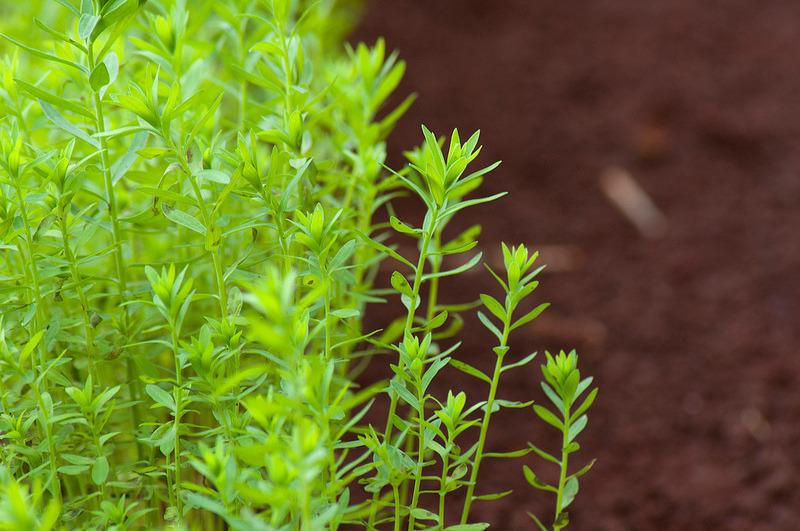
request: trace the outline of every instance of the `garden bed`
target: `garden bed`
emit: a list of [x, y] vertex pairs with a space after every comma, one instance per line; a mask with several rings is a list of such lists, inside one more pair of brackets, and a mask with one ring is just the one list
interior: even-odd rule
[[[800, 226], [800, 73], [790, 52], [800, 46], [800, 5], [794, 2], [592, 1], [580, 4], [517, 0], [497, 3], [468, 0], [431, 1], [373, 1], [356, 38], [371, 41], [380, 34], [409, 61], [404, 89], [421, 95], [390, 141], [393, 154], [418, 143], [421, 120], [437, 131], [482, 128], [487, 160], [505, 160], [486, 186], [487, 192], [510, 190], [514, 198], [476, 211], [470, 221], [484, 224], [483, 247], [491, 251], [499, 240], [545, 248], [544, 261], [555, 266], [543, 279], [538, 296], [554, 304], [546, 313], [513, 342], [520, 350], [577, 347], [588, 374], [595, 374], [601, 390], [585, 440], [585, 454], [599, 458], [595, 469], [582, 481], [580, 501], [571, 510], [576, 529], [792, 529], [800, 517], [797, 470], [800, 465], [800, 402], [798, 341]], [[514, 487], [516, 493], [475, 513], [499, 529], [527, 529], [526, 509], [543, 514], [549, 500], [527, 487], [517, 461], [489, 463], [482, 472], [488, 492]], [[660, 238], [645, 239], [604, 195], [599, 178], [610, 167], [623, 167], [650, 196], [667, 218], [667, 232]], [[498, 415], [489, 443], [496, 449], [514, 449], [547, 436], [529, 410]], [[489, 339], [479, 326], [467, 326], [461, 358], [485, 369], [493, 364]], [[443, 298], [455, 301], [492, 288], [489, 277], [477, 273], [447, 285]], [[532, 368], [510, 374], [505, 386], [506, 398], [526, 399], [538, 380]], [[468, 395], [479, 396], [478, 384], [464, 378]]]

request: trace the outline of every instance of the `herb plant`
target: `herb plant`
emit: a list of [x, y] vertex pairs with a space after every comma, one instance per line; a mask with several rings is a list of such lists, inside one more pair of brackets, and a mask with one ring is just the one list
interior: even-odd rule
[[[145, 528], [270, 530], [350, 528], [480, 530], [489, 524], [471, 521], [473, 503], [501, 498], [507, 493], [480, 493], [480, 471], [488, 459], [535, 454], [560, 466], [557, 486], [544, 485], [527, 466], [524, 475], [533, 486], [557, 494], [553, 529], [563, 528], [583, 470], [571, 474], [567, 465], [597, 390], [578, 403], [592, 379], [580, 379], [575, 353], [547, 356], [542, 385], [558, 414], [535, 404], [535, 414], [564, 434], [560, 459], [533, 446], [505, 454], [489, 451], [486, 442], [492, 418], [500, 409], [531, 406], [498, 398], [503, 373], [529, 364], [536, 355], [516, 356], [510, 334], [536, 318], [548, 305], [530, 303], [540, 269], [526, 246], [503, 247], [504, 272], [489, 271], [502, 289], [502, 296], [480, 295], [478, 318], [496, 339], [494, 372], [485, 374], [456, 356], [465, 349], [455, 340], [471, 303], [441, 301], [441, 284], [481, 263], [477, 225], [452, 238], [447, 228], [454, 216], [502, 197], [474, 195], [484, 179], [499, 163], [477, 168], [479, 133], [464, 139], [454, 130], [447, 143], [423, 126], [422, 145], [407, 153], [408, 165], [396, 172], [386, 166], [386, 138], [414, 98], [390, 105], [406, 66], [380, 42], [352, 47], [341, 44], [353, 20], [353, 5], [337, 0], [195, 0], [36, 0], [2, 7], [2, 85], [0, 95], [0, 529], [134, 529]], [[438, 396], [432, 384], [448, 365], [487, 384], [486, 396], [472, 402], [457, 388]], [[363, 316], [373, 305], [397, 297], [404, 314], [383, 330], [366, 330]], [[402, 220], [392, 214], [391, 201], [402, 194], [416, 197], [425, 207], [421, 220]], [[365, 365], [390, 356], [391, 379], [366, 387], [357, 378]], [[387, 414], [379, 426], [365, 421], [375, 402], [385, 400]], [[395, 268], [387, 288], [378, 281], [382, 263]], [[417, 253], [399, 252], [398, 238], [411, 238]], [[13, 30], [36, 27], [36, 37]]]

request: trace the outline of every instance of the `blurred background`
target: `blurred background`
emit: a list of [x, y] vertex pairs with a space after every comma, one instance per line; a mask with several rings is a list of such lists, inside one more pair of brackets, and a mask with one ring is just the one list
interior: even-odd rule
[[[578, 348], [585, 373], [594, 375], [601, 390], [577, 462], [597, 456], [597, 466], [582, 480], [580, 496], [571, 511], [574, 529], [786, 530], [800, 526], [800, 371], [798, 307], [800, 296], [800, 70], [795, 57], [800, 46], [800, 3], [795, 0], [587, 0], [577, 3], [558, 0], [370, 0], [365, 17], [352, 40], [374, 41], [380, 35], [409, 63], [404, 89], [420, 96], [390, 142], [396, 165], [401, 151], [419, 143], [422, 121], [439, 134], [482, 128], [483, 161], [505, 161], [487, 181], [485, 192], [511, 191], [500, 203], [473, 210], [461, 226], [479, 222], [485, 227], [482, 242], [490, 262], [499, 260], [498, 242], [525, 243], [541, 250], [549, 269], [537, 294], [553, 306], [512, 342], [519, 356], [532, 350]], [[518, 461], [492, 463], [482, 470], [488, 492], [515, 488], [513, 495], [478, 509], [498, 529], [530, 529], [526, 509], [547, 515], [550, 499], [525, 485]], [[497, 450], [524, 447], [526, 440], [549, 441], [529, 409], [497, 417], [491, 444]], [[494, 362], [480, 326], [468, 326], [461, 357], [486, 369]], [[531, 368], [507, 374], [503, 398], [543, 398]], [[450, 283], [445, 296], [451, 303], [495, 286], [478, 270], [460, 285]], [[482, 388], [467, 388], [477, 400]]]

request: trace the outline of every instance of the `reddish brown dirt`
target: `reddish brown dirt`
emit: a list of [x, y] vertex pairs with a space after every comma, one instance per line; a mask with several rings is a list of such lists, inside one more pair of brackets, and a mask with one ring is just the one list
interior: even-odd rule
[[[467, 222], [484, 224], [483, 246], [491, 253], [499, 241], [576, 246], [584, 259], [571, 270], [544, 275], [538, 296], [554, 304], [540, 322], [515, 338], [517, 353], [542, 348], [578, 347], [586, 374], [594, 374], [601, 389], [578, 459], [595, 455], [599, 462], [583, 482], [572, 515], [574, 529], [623, 530], [792, 530], [800, 526], [800, 352], [800, 233], [800, 70], [795, 59], [800, 46], [800, 2], [793, 0], [588, 0], [576, 3], [557, 0], [373, 0], [356, 38], [370, 41], [382, 34], [410, 62], [404, 88], [421, 96], [391, 142], [395, 153], [420, 141], [418, 124], [423, 121], [437, 131], [482, 129], [486, 158], [505, 160], [485, 189], [512, 191], [501, 204], [472, 211]], [[477, 507], [478, 515], [498, 529], [530, 529], [526, 509], [545, 515], [551, 499], [525, 485], [518, 462], [494, 462], [482, 474], [485, 492], [515, 488], [513, 496]], [[665, 237], [645, 240], [603, 196], [597, 179], [610, 165], [626, 167], [664, 212], [670, 224]], [[529, 410], [497, 417], [490, 443], [494, 449], [512, 449], [531, 441], [554, 443]], [[492, 363], [488, 337], [471, 321], [460, 356], [487, 369]], [[501, 393], [507, 398], [542, 397], [532, 367], [510, 374]], [[453, 301], [494, 288], [481, 272], [446, 287], [445, 299]], [[477, 400], [483, 389], [450, 372], [444, 385], [462, 386]]]

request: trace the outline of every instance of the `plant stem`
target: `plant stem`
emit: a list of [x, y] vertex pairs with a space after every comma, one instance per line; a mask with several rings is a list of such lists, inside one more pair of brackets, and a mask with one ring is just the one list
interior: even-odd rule
[[[239, 84], [240, 93], [239, 104], [238, 125], [239, 131], [244, 130], [248, 101], [247, 87], [248, 89], [248, 81], [243, 77]], [[240, 58], [239, 58], [240, 66], [246, 70], [246, 61], [248, 54], [246, 47], [246, 35], [248, 19], [242, 16], [238, 30]]]
[[[424, 233], [420, 249], [420, 253], [415, 272], [414, 282], [412, 288], [412, 295], [409, 302], [408, 311], [405, 326], [405, 330], [409, 332], [413, 327], [414, 318], [427, 256], [428, 248], [430, 244], [432, 233], [432, 229]], [[396, 392], [390, 390], [390, 404], [384, 432], [384, 441], [388, 441], [391, 438], [393, 429], [393, 419], [396, 413], [398, 402], [398, 396]], [[373, 528], [376, 515], [379, 495], [379, 491], [373, 494], [368, 524], [369, 528]], [[435, 209], [431, 212], [432, 218], [431, 227], [435, 228], [438, 220], [438, 213]], [[400, 369], [402, 370], [402, 361], [397, 361], [401, 365]]]
[[[167, 139], [184, 173], [188, 178], [194, 193], [207, 233], [211, 231], [213, 227], [212, 220], [207, 208], [200, 188], [194, 176], [183, 152], [171, 139]], [[224, 277], [224, 269], [219, 252], [219, 245], [213, 242], [209, 251], [211, 256], [220, 308], [220, 317], [227, 320], [228, 312], [228, 305], [227, 294]]]
[[36, 395], [41, 414], [44, 420], [44, 429], [48, 447], [51, 475], [54, 482], [53, 491], [55, 497], [55, 501], [60, 505], [62, 501], [61, 484], [58, 472], [56, 447], [53, 438], [48, 409], [45, 405], [39, 387], [38, 381], [33, 383], [33, 388]]
[[483, 419], [481, 426], [478, 442], [468, 485], [461, 518], [461, 524], [465, 525], [468, 519], [481, 463], [492, 412], [503, 364], [503, 361], [510, 331], [510, 324], [511, 318], [510, 313], [504, 324], [502, 338], [500, 344], [500, 354], [497, 354], [496, 362], [491, 382]]
[[392, 486], [394, 497], [395, 516], [394, 519], [394, 531], [400, 531], [402, 519], [401, 518], [401, 507], [399, 491], [397, 484], [393, 483]]
[[[430, 244], [431, 236], [430, 232], [426, 232], [423, 236], [419, 259], [415, 271], [414, 282], [412, 288], [412, 295], [410, 299], [406, 321], [404, 330], [410, 333], [413, 326], [422, 278], [427, 257], [428, 248]], [[392, 418], [396, 412], [398, 397], [396, 393], [392, 392], [389, 413], [383, 439], [387, 440], [392, 436], [393, 426]], [[433, 211], [434, 221], [431, 225], [435, 225], [436, 213]], [[402, 361], [399, 362], [402, 370]]]
[[554, 522], [558, 522], [560, 516], [563, 508], [563, 498], [566, 482], [567, 475], [569, 454], [566, 449], [569, 443], [570, 415], [570, 408], [571, 404], [566, 401], [564, 403], [564, 423], [562, 438], [562, 448], [560, 464], [560, 472], [557, 495], [556, 502], [555, 517]]
[[[417, 381], [419, 390], [417, 398], [419, 402], [418, 417], [418, 442], [417, 465], [415, 470], [413, 491], [412, 492], [411, 509], [416, 508], [419, 501], [420, 487], [424, 464], [424, 453], [425, 446], [424, 439], [425, 417], [425, 397], [424, 390], [421, 389], [422, 381]], [[407, 531], [414, 531], [415, 518], [413, 513], [409, 517]]]
[[439, 504], [439, 523], [443, 528], [445, 525], [445, 505], [447, 478], [448, 477], [450, 450], [452, 446], [452, 441], [449, 439], [447, 449], [448, 450], [443, 459], [441, 476], [440, 481]]
[[60, 226], [65, 257], [69, 263], [71, 273], [80, 304], [86, 342], [86, 349], [88, 357], [88, 373], [93, 377], [94, 381], [98, 381], [95, 366], [95, 356], [94, 333], [88, 311], [89, 307], [87, 298], [83, 288], [83, 280], [78, 269], [76, 259], [69, 243], [68, 221], [67, 218], [68, 214], [66, 206], [60, 207]]
[[180, 494], [181, 488], [181, 460], [180, 437], [180, 422], [183, 391], [182, 386], [183, 381], [181, 363], [179, 357], [179, 343], [176, 328], [172, 323], [170, 326], [171, 332], [172, 346], [175, 365], [176, 385], [174, 395], [176, 408], [174, 416], [175, 442], [175, 447], [174, 452], [175, 458], [175, 482], [174, 486], [175, 492], [175, 502], [178, 513], [179, 522], [183, 520], [182, 502]]
[[[37, 306], [34, 314], [34, 323], [35, 333], [43, 329], [43, 324], [41, 290], [38, 269], [36, 262], [33, 243], [33, 239], [30, 221], [19, 175], [14, 175], [14, 180], [21, 216], [25, 231], [26, 249], [29, 261], [29, 267], [34, 287], [34, 304]], [[40, 341], [37, 349], [39, 353], [39, 357], [38, 362], [40, 374], [44, 374], [46, 359], [46, 354], [44, 348], [44, 342]], [[47, 390], [46, 378], [42, 378], [43, 387]]]
[[[433, 277], [430, 282], [428, 297], [427, 313], [426, 317], [429, 322], [435, 316], [438, 299], [439, 277]], [[439, 273], [441, 267], [442, 259], [442, 255], [436, 255], [432, 261], [431, 268], [431, 272], [434, 274]], [[433, 246], [436, 252], [440, 251], [441, 243], [441, 231], [437, 230], [434, 234], [433, 241]]]
[[[114, 184], [109, 161], [108, 145], [104, 134], [106, 130], [102, 102], [99, 92], [92, 90], [92, 96], [94, 105], [95, 123], [96, 131], [99, 135], [101, 167], [110, 219], [113, 249], [118, 295], [121, 301], [126, 300], [127, 282], [127, 271], [124, 260], [123, 241], [118, 215], [116, 196], [114, 190]], [[127, 381], [131, 397], [134, 402], [138, 402], [141, 392], [139, 380], [136, 376], [133, 360], [130, 356], [126, 356], [126, 363]], [[122, 329], [128, 334], [129, 322], [128, 305], [120, 305]], [[131, 408], [134, 434], [139, 428], [140, 422], [138, 404], [134, 404]], [[87, 47], [87, 57], [90, 73], [96, 67], [94, 54], [93, 44], [89, 43]], [[141, 458], [142, 448], [138, 438], [136, 443], [137, 459]]]
[[331, 343], [333, 332], [331, 309], [330, 299], [331, 297], [331, 286], [330, 280], [326, 277], [326, 288], [324, 298], [324, 308], [325, 330], [325, 359], [328, 360], [331, 358]]

